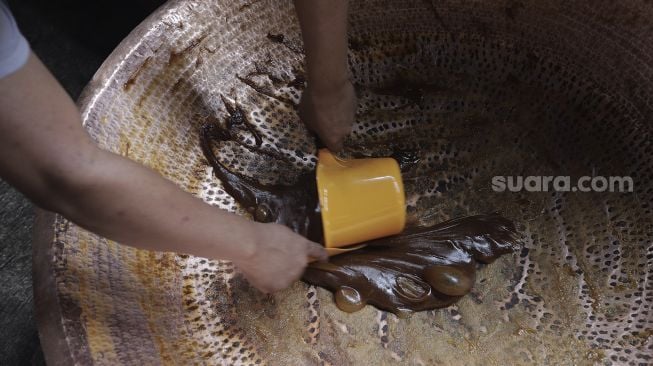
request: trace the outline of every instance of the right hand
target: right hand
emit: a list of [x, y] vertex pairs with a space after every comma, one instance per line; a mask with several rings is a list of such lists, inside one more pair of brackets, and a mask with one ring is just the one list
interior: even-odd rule
[[338, 152], [342, 149], [345, 138], [350, 132], [354, 122], [357, 105], [357, 100], [355, 91], [351, 82], [347, 81], [335, 87], [321, 88], [315, 85], [309, 81], [302, 95], [299, 106], [299, 116], [309, 129], [316, 133], [329, 150], [333, 152]]
[[312, 242], [282, 225], [276, 224], [257, 224], [255, 234], [256, 240], [255, 251], [249, 258], [233, 261], [251, 285], [265, 293], [275, 292], [286, 288], [301, 277], [308, 263], [313, 260], [327, 260], [328, 256], [325, 249], [320, 244]]

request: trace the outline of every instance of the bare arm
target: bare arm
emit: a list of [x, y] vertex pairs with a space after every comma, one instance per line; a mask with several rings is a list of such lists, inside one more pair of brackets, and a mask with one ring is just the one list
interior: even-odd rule
[[337, 88], [348, 82], [347, 49], [347, 22], [348, 0], [295, 0], [295, 5], [302, 31], [307, 65], [307, 80], [312, 87], [318, 90], [328, 90]]
[[356, 108], [356, 99], [353, 87], [349, 79], [347, 60], [347, 22], [348, 0], [295, 0], [295, 5], [302, 31], [306, 55], [307, 77], [307, 88], [304, 92], [300, 106], [300, 114], [305, 123], [314, 130], [326, 145], [332, 150], [337, 151], [341, 149], [344, 138], [350, 131]]
[[17, 72], [0, 80], [0, 176], [16, 187], [41, 207], [60, 213], [81, 226], [113, 240], [139, 248], [187, 253], [203, 257], [233, 260], [244, 271], [251, 283], [265, 291], [274, 291], [285, 287], [300, 276], [310, 256], [323, 259], [324, 254], [319, 245], [311, 242], [279, 225], [255, 223], [207, 204], [185, 192], [153, 171], [129, 160], [98, 148], [83, 129], [77, 108], [36, 56], [31, 55], [27, 64]]

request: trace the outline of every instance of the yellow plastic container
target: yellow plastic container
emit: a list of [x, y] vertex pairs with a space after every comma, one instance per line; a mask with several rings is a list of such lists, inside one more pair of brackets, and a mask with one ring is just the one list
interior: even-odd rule
[[400, 233], [404, 229], [406, 217], [404, 188], [398, 163], [393, 158], [374, 158], [345, 160], [339, 159], [325, 149], [319, 150], [316, 178], [324, 232], [325, 246], [330, 255], [340, 254], [347, 249], [358, 249], [359, 246], [349, 248], [345, 247], [373, 239]]

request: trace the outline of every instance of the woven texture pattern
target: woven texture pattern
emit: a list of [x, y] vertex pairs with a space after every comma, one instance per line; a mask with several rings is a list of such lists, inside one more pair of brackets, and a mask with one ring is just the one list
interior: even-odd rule
[[[396, 149], [418, 151], [421, 160], [405, 177], [410, 222], [427, 225], [458, 216], [497, 211], [519, 223], [524, 248], [478, 271], [475, 290], [455, 306], [402, 319], [370, 307], [349, 315], [336, 309], [330, 292], [299, 283], [268, 298], [248, 287], [231, 263], [136, 250], [93, 235], [60, 217], [54, 221], [50, 250], [63, 326], [72, 359], [81, 364], [383, 365], [645, 364], [653, 361], [653, 165], [651, 140], [653, 101], [653, 5], [642, 1], [351, 1], [349, 62], [360, 97], [357, 119], [347, 152], [389, 156]], [[315, 145], [294, 111], [302, 90], [303, 50], [291, 1], [172, 1], [153, 14], [123, 42], [102, 67], [80, 100], [85, 126], [99, 145], [152, 168], [210, 204], [245, 214], [221, 188], [199, 148], [199, 128], [207, 121], [227, 117], [226, 103], [242, 107], [258, 130], [270, 154], [255, 153], [238, 144], [223, 146], [219, 158], [229, 167], [264, 182], [289, 182], [315, 165]], [[632, 193], [494, 192], [490, 183], [493, 175], [594, 175], [632, 176], [636, 184]], [[246, 145], [256, 143], [246, 130], [239, 136]], [[403, 93], [389, 92], [401, 83]], [[271, 159], [282, 153], [284, 161]]]

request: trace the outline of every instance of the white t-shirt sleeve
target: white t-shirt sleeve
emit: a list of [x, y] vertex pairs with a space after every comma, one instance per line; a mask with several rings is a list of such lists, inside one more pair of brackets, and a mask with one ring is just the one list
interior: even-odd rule
[[30, 53], [30, 49], [26, 40], [20, 32], [13, 17], [6, 4], [0, 0], [0, 79], [20, 69], [26, 62]]

